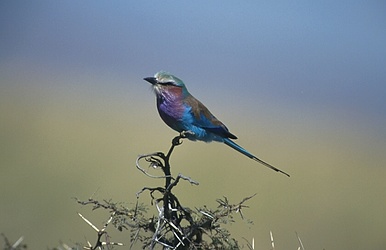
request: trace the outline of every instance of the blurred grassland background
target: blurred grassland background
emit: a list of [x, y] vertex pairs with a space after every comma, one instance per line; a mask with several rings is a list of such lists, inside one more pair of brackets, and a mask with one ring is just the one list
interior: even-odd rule
[[[172, 72], [185, 81], [191, 93], [198, 98], [239, 137], [238, 143], [256, 155], [291, 174], [291, 179], [270, 171], [223, 145], [188, 142], [177, 148], [172, 159], [173, 173], [182, 173], [200, 182], [198, 188], [182, 182], [175, 191], [185, 207], [216, 206], [215, 199], [225, 196], [235, 203], [247, 196], [257, 193], [243, 214], [255, 223], [237, 222], [229, 228], [238, 240], [255, 238], [257, 249], [270, 249], [269, 230], [274, 232], [276, 249], [297, 249], [296, 231], [307, 249], [386, 249], [386, 209], [386, 69], [386, 4], [381, 1], [274, 2], [268, 1], [232, 2], [122, 1], [109, 2], [81, 1], [1, 1], [0, 7], [0, 231], [15, 241], [23, 235], [30, 250], [57, 246], [61, 240], [68, 244], [95, 240], [94, 232], [75, 214], [79, 211], [99, 226], [107, 219], [106, 212], [93, 212], [76, 204], [72, 197], [83, 199], [90, 197], [135, 203], [135, 193], [145, 186], [161, 185], [161, 181], [148, 179], [135, 169], [135, 160], [138, 154], [167, 150], [175, 133], [163, 124], [156, 111], [154, 96], [143, 77], [150, 76], [160, 69]], [[112, 240], [129, 243], [128, 233], [112, 233]], [[150, 198], [143, 194], [141, 201], [150, 205]]]

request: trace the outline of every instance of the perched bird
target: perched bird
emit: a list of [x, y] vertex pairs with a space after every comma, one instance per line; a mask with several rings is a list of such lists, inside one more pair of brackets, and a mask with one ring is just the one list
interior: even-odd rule
[[194, 141], [197, 140], [208, 142], [215, 141], [222, 142], [241, 153], [271, 169], [289, 176], [287, 173], [261, 160], [231, 140], [238, 137], [229, 132], [228, 128], [220, 121], [198, 100], [190, 94], [182, 80], [164, 71], [160, 71], [153, 77], [146, 77], [145, 80], [151, 84], [156, 95], [157, 107], [159, 113], [163, 121], [170, 127], [176, 131], [185, 135], [189, 139]]

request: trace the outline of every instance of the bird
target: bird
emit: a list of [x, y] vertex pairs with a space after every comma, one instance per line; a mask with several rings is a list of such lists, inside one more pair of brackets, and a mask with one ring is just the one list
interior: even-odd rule
[[258, 158], [239, 145], [234, 142], [237, 137], [229, 131], [227, 127], [210, 112], [206, 106], [193, 96], [189, 92], [183, 81], [177, 77], [165, 71], [159, 71], [152, 77], [145, 77], [144, 80], [151, 84], [153, 90], [156, 96], [156, 104], [160, 117], [169, 127], [183, 135], [188, 139], [194, 141], [199, 141], [210, 142], [214, 141], [223, 143], [244, 155], [277, 172], [279, 172], [289, 177], [291, 175]]

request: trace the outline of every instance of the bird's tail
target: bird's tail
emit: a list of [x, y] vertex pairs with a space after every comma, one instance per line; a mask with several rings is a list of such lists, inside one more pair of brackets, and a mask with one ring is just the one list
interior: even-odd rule
[[227, 138], [225, 138], [224, 141], [224, 143], [234, 149], [248, 157], [254, 160], [271, 169], [277, 172], [283, 173], [289, 177], [291, 176], [287, 173], [267, 163], [253, 155], [243, 148], [237, 144], [233, 141]]

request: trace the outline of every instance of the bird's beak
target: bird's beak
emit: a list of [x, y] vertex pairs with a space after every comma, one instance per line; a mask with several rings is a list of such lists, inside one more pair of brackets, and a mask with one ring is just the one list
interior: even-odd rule
[[152, 85], [156, 85], [158, 81], [157, 80], [155, 77], [147, 77], [145, 78], [144, 79], [144, 80], [152, 84]]

